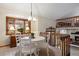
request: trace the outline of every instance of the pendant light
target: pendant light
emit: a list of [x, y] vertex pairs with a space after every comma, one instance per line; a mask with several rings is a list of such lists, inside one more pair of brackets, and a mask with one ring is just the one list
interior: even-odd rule
[[37, 18], [33, 17], [33, 9], [32, 11], [33, 7], [32, 2], [30, 5], [31, 13], [30, 11], [30, 16], [28, 18], [29, 21], [36, 21], [36, 19]]

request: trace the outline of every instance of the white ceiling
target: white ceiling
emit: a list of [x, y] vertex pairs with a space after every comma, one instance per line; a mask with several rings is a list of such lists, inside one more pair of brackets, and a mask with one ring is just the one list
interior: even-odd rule
[[[55, 19], [67, 17], [67, 15], [69, 15], [73, 13], [79, 6], [79, 4], [77, 3], [68, 3], [70, 4], [66, 3], [38, 3], [34, 4], [35, 3], [32, 4], [33, 8], [33, 14], [34, 16], [45, 17], [45, 18], [54, 20]], [[5, 13], [6, 10], [17, 13], [21, 13], [25, 15], [30, 15], [30, 4], [28, 3], [3, 3], [5, 4], [1, 3], [0, 4], [0, 10], [4, 10]]]

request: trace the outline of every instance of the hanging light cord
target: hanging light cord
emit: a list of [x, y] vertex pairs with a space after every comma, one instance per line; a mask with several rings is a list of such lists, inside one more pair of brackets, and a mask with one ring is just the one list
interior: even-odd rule
[[35, 21], [37, 20], [35, 19], [37, 18], [33, 17], [33, 4], [31, 2], [30, 7], [31, 7], [30, 10], [31, 8], [30, 17], [31, 15], [30, 20]]
[[33, 18], [32, 7], [32, 2], [31, 4], [31, 16], [33, 20]]
[[[33, 19], [32, 14], [32, 2], [30, 6], [31, 8], [31, 15], [32, 19], [31, 20]], [[31, 45], [30, 47], [30, 57], [32, 53], [31, 50]], [[30, 44], [32, 44], [31, 37], [30, 38]]]

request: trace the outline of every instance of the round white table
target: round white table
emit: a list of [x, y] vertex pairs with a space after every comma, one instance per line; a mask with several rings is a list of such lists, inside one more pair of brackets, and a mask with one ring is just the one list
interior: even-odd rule
[[[22, 41], [20, 41], [24, 43], [27, 44], [25, 47], [28, 45], [29, 47], [31, 46], [31, 48], [23, 49], [24, 52], [24, 54], [29, 54], [35, 52], [36, 49], [36, 50], [40, 42], [41, 43], [41, 42], [45, 42], [45, 38], [41, 36], [36, 36], [35, 38], [32, 38], [30, 39], [29, 37], [23, 37], [23, 38], [21, 38]], [[31, 44], [30, 46], [27, 43]], [[26, 43], [25, 41], [27, 41]], [[31, 41], [29, 42], [29, 41]], [[32, 45], [34, 45], [32, 46]], [[24, 41], [23, 41], [24, 40]], [[21, 50], [22, 50], [22, 49]], [[27, 49], [28, 49], [28, 50]], [[25, 50], [25, 51], [24, 51]], [[26, 51], [27, 50], [27, 51]], [[28, 52], [27, 51], [28, 51]], [[31, 51], [31, 52], [30, 52]], [[26, 53], [27, 52], [27, 53]]]
[[[34, 37], [36, 38], [32, 38], [31, 37], [31, 41], [36, 41], [34, 42], [38, 41], [42, 41], [43, 40], [44, 42], [45, 38], [46, 37], [38, 36]], [[21, 38], [21, 40], [24, 39], [30, 39], [29, 37], [25, 37]]]
[[45, 41], [45, 38], [41, 36], [36, 36], [36, 37], [31, 39], [31, 41], [36, 42], [41, 41]]

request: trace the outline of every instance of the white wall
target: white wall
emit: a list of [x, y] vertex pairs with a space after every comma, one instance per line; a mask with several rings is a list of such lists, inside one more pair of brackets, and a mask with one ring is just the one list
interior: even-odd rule
[[5, 35], [6, 33], [6, 19], [5, 14], [1, 14], [0, 12], [0, 46], [3, 45], [10, 43], [9, 42], [8, 38], [6, 37], [9, 37]]
[[38, 24], [38, 31], [40, 32], [44, 32], [46, 29], [47, 28], [51, 26], [54, 27], [56, 26], [56, 21], [54, 20], [41, 17], [39, 17]]

